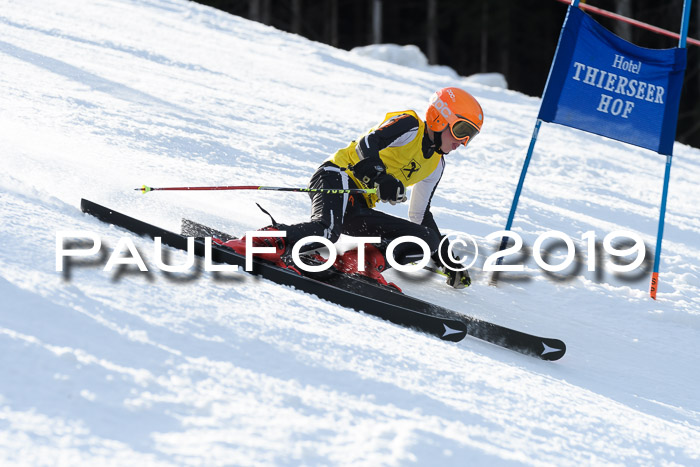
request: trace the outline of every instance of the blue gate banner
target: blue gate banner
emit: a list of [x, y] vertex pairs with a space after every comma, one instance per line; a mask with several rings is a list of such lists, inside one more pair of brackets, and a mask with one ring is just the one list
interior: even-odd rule
[[646, 49], [627, 42], [606, 29], [578, 8], [570, 6], [563, 26], [554, 60], [544, 93], [538, 118], [544, 121], [561, 124], [649, 149], [664, 155], [672, 155], [683, 77], [686, 66], [686, 48], [658, 49]]

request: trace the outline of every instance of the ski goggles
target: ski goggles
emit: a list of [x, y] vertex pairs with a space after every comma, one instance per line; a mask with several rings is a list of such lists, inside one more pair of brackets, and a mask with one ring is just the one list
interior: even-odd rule
[[479, 131], [471, 122], [465, 119], [461, 118], [449, 125], [452, 136], [457, 140], [463, 140], [464, 145], [473, 138], [478, 135]]

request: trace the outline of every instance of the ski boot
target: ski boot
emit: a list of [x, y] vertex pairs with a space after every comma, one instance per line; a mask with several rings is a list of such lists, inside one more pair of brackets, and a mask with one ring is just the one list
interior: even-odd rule
[[356, 248], [347, 251], [337, 257], [333, 265], [334, 269], [342, 273], [348, 274], [352, 274], [367, 278], [384, 286], [390, 286], [402, 293], [401, 289], [396, 284], [387, 282], [381, 273], [387, 269], [386, 264], [385, 257], [377, 247], [369, 245], [365, 245], [364, 258], [364, 271], [359, 271], [358, 249]]
[[[285, 237], [265, 236], [260, 236], [252, 238], [252, 245], [256, 247], [272, 247], [276, 250], [274, 252], [258, 253], [254, 253], [254, 258], [261, 259], [268, 261], [279, 267], [292, 270], [301, 275], [301, 273], [293, 266], [288, 264], [286, 256], [287, 245]], [[216, 244], [230, 248], [242, 256], [246, 256], [246, 236], [241, 238], [229, 240], [225, 242], [216, 238], [212, 239]], [[279, 231], [278, 227], [268, 226], [258, 231]]]

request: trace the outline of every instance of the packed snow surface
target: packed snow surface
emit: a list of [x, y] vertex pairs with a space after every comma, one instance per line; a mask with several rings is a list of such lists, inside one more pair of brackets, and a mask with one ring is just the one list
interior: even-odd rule
[[[592, 231], [599, 242], [617, 229], [636, 233], [654, 251], [665, 158], [651, 152], [567, 128], [543, 125], [513, 227], [530, 250], [541, 235], [558, 230], [574, 239], [583, 268], [548, 274], [530, 257], [510, 256], [510, 262], [525, 262], [525, 271], [493, 288], [482, 265], [496, 242], [486, 237], [503, 228], [538, 111], [539, 99], [462, 78], [408, 68], [339, 50], [183, 0], [98, 0], [89, 2], [0, 0], [0, 247], [0, 464], [158, 465], [345, 464], [361, 465], [640, 464], [700, 464], [700, 150], [675, 144], [657, 302], [648, 298], [649, 265], [618, 277], [611, 272], [607, 253], [601, 254], [595, 271], [588, 271], [586, 232]], [[410, 294], [511, 328], [566, 341], [569, 352], [558, 362], [544, 362], [472, 338], [449, 343], [239, 272], [215, 275], [201, 269], [167, 274], [155, 267], [154, 243], [80, 213], [81, 197], [177, 232], [182, 216], [237, 234], [266, 225], [270, 220], [254, 205], [258, 202], [282, 222], [302, 221], [308, 217], [309, 199], [305, 194], [260, 192], [156, 192], [143, 195], [133, 189], [142, 186], [262, 185], [301, 186], [326, 157], [382, 120], [385, 112], [408, 109], [422, 112], [432, 91], [449, 85], [464, 87], [481, 101], [486, 115], [483, 131], [469, 146], [447, 155], [448, 168], [433, 199], [432, 210], [442, 231], [468, 233], [476, 239], [481, 253], [471, 271], [475, 283], [465, 291], [448, 288], [439, 277], [386, 275]], [[101, 240], [101, 254], [75, 260], [73, 267], [57, 272], [56, 238], [63, 231], [91, 232]], [[127, 238], [134, 243], [150, 272], [131, 266], [104, 271], [105, 261]], [[185, 264], [186, 253], [166, 248], [169, 264]], [[549, 263], [563, 262], [565, 248], [554, 248]], [[406, 217], [407, 206], [381, 206], [389, 212]]]

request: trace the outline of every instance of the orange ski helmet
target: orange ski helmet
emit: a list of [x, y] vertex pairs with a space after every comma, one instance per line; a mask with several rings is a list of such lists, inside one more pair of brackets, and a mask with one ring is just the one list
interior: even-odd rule
[[440, 134], [448, 125], [454, 138], [461, 141], [465, 145], [480, 132], [483, 122], [483, 111], [477, 100], [470, 93], [455, 87], [448, 87], [437, 91], [431, 98], [426, 114], [426, 122], [430, 130]]

